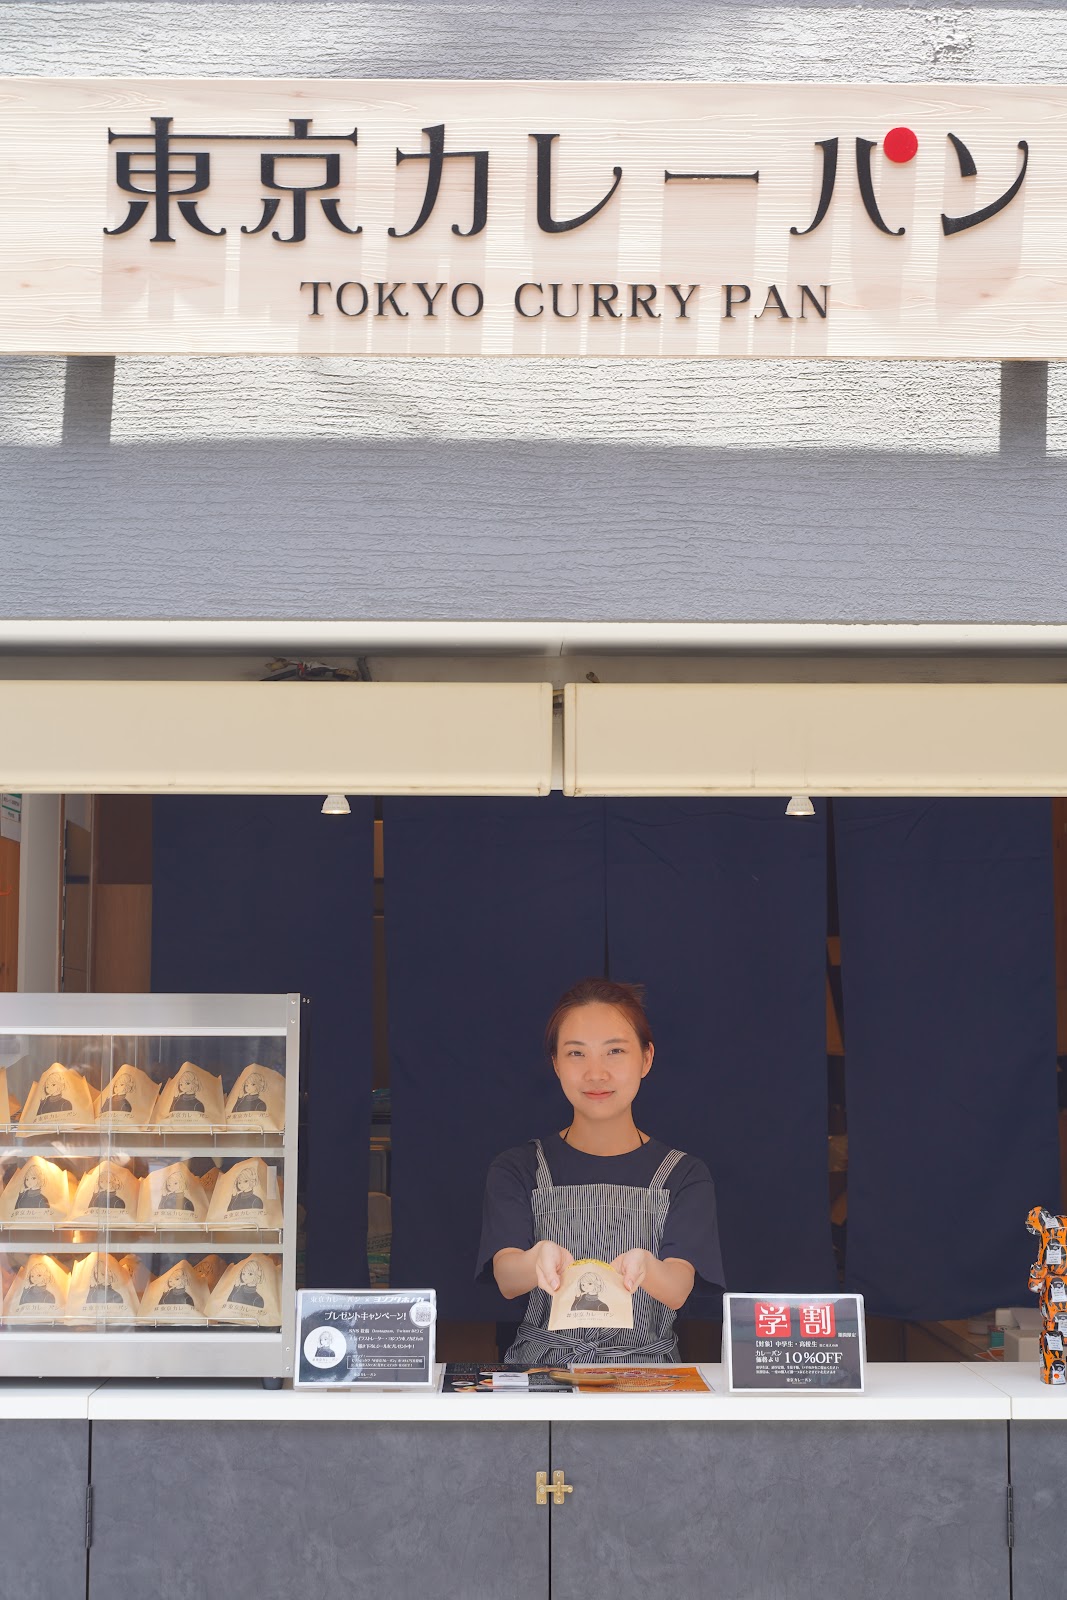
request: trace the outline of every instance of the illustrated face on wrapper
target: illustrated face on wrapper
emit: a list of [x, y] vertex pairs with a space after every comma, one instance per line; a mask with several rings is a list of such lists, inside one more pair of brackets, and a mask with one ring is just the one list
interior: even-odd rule
[[128, 1321], [136, 1318], [138, 1311], [137, 1297], [130, 1274], [111, 1256], [101, 1253], [87, 1256], [75, 1264], [71, 1274], [71, 1285], [68, 1301], [68, 1314], [72, 1317], [81, 1316], [86, 1319]]
[[285, 1106], [285, 1075], [252, 1062], [239, 1076], [226, 1104], [226, 1118], [228, 1127], [239, 1127], [262, 1132], [280, 1132], [284, 1129]]
[[633, 1328], [633, 1295], [627, 1291], [621, 1275], [605, 1263], [580, 1259], [567, 1268], [561, 1276], [560, 1288], [551, 1297], [548, 1329], [553, 1331], [586, 1328]]
[[179, 1069], [160, 1092], [152, 1114], [152, 1126], [212, 1129], [225, 1128], [225, 1105], [221, 1079], [187, 1061]]
[[109, 1083], [105, 1085], [101, 1093], [98, 1111], [98, 1121], [105, 1126], [146, 1127], [150, 1125], [152, 1113], [160, 1091], [156, 1082], [140, 1069], [124, 1064], [117, 1071]]
[[15, 1278], [5, 1298], [3, 1311], [6, 1319], [51, 1322], [63, 1316], [66, 1310], [70, 1280], [67, 1273], [57, 1260], [47, 1255], [36, 1255], [31, 1257]]
[[57, 1062], [47, 1069], [28, 1095], [19, 1119], [19, 1133], [24, 1134], [40, 1127], [86, 1128], [95, 1125], [95, 1111], [92, 1090], [82, 1074]]
[[182, 1260], [152, 1281], [142, 1297], [140, 1312], [142, 1320], [203, 1323], [206, 1319], [209, 1288], [195, 1272], [187, 1260]]
[[282, 1208], [276, 1169], [260, 1158], [252, 1157], [236, 1164], [218, 1178], [212, 1192], [208, 1212], [208, 1226], [266, 1229], [279, 1229], [282, 1225]]
[[141, 1182], [139, 1221], [140, 1226], [170, 1230], [199, 1226], [205, 1221], [207, 1213], [207, 1199], [199, 1181], [184, 1162], [178, 1161], [167, 1167], [153, 1171]]
[[212, 1292], [209, 1303], [209, 1314], [212, 1319], [224, 1322], [246, 1322], [261, 1326], [278, 1326], [280, 1322], [280, 1283], [277, 1269], [268, 1257], [250, 1256], [229, 1265]]
[[70, 1177], [64, 1168], [40, 1156], [32, 1156], [10, 1179], [0, 1195], [0, 1218], [22, 1228], [51, 1227], [66, 1220], [71, 1206]]
[[69, 1220], [72, 1226], [91, 1226], [106, 1222], [110, 1228], [129, 1228], [137, 1226], [139, 1191], [139, 1180], [125, 1167], [113, 1160], [105, 1160], [86, 1173], [79, 1182]]

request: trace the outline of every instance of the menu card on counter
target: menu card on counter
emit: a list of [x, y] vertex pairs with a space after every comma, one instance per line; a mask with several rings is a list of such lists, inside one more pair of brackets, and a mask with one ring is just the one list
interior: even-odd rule
[[396, 1292], [368, 1290], [300, 1290], [297, 1295], [297, 1330], [298, 1364], [293, 1386], [338, 1389], [409, 1387], [431, 1389], [435, 1382], [436, 1293], [431, 1288]]
[[724, 1297], [723, 1357], [731, 1392], [772, 1393], [824, 1391], [863, 1392], [865, 1376], [865, 1327], [862, 1295], [742, 1294], [727, 1293]]
[[707, 1393], [711, 1387], [696, 1367], [667, 1364], [651, 1366], [625, 1366], [613, 1364], [601, 1366], [506, 1368], [501, 1364], [449, 1364], [444, 1369], [442, 1393], [531, 1394], [558, 1393], [624, 1393], [628, 1394]]
[[500, 1363], [449, 1363], [445, 1366], [442, 1383], [442, 1392], [460, 1394], [573, 1393], [575, 1388], [569, 1373], [564, 1369], [542, 1367], [522, 1368], [506, 1368]]

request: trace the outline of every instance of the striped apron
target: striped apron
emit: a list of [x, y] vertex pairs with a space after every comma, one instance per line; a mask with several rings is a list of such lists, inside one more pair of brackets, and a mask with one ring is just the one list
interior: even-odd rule
[[[669, 1150], [646, 1188], [608, 1184], [554, 1186], [541, 1141], [536, 1139], [537, 1185], [531, 1195], [535, 1240], [550, 1240], [567, 1248], [575, 1259], [591, 1258], [609, 1262], [630, 1249], [643, 1248], [658, 1256], [671, 1198], [664, 1183], [685, 1152]], [[639, 1288], [633, 1296], [634, 1328], [547, 1332], [552, 1297], [537, 1287], [529, 1295], [525, 1317], [504, 1361], [514, 1366], [614, 1363], [658, 1363], [678, 1361], [678, 1346], [674, 1331], [675, 1312]]]

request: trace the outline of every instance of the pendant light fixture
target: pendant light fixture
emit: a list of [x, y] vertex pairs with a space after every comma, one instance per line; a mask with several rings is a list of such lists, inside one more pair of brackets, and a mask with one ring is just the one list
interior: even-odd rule
[[814, 807], [810, 797], [803, 795], [797, 795], [790, 798], [786, 808], [786, 816], [815, 816]]
[[349, 815], [351, 809], [347, 797], [342, 794], [328, 794], [325, 799], [321, 808], [321, 815]]

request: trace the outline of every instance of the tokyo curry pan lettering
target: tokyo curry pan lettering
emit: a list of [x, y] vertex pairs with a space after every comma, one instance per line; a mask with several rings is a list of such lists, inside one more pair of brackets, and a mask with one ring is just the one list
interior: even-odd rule
[[0, 79], [0, 352], [786, 357], [1053, 357], [1067, 355], [1067, 273], [1061, 243], [1067, 218], [1067, 86], [774, 84]]

